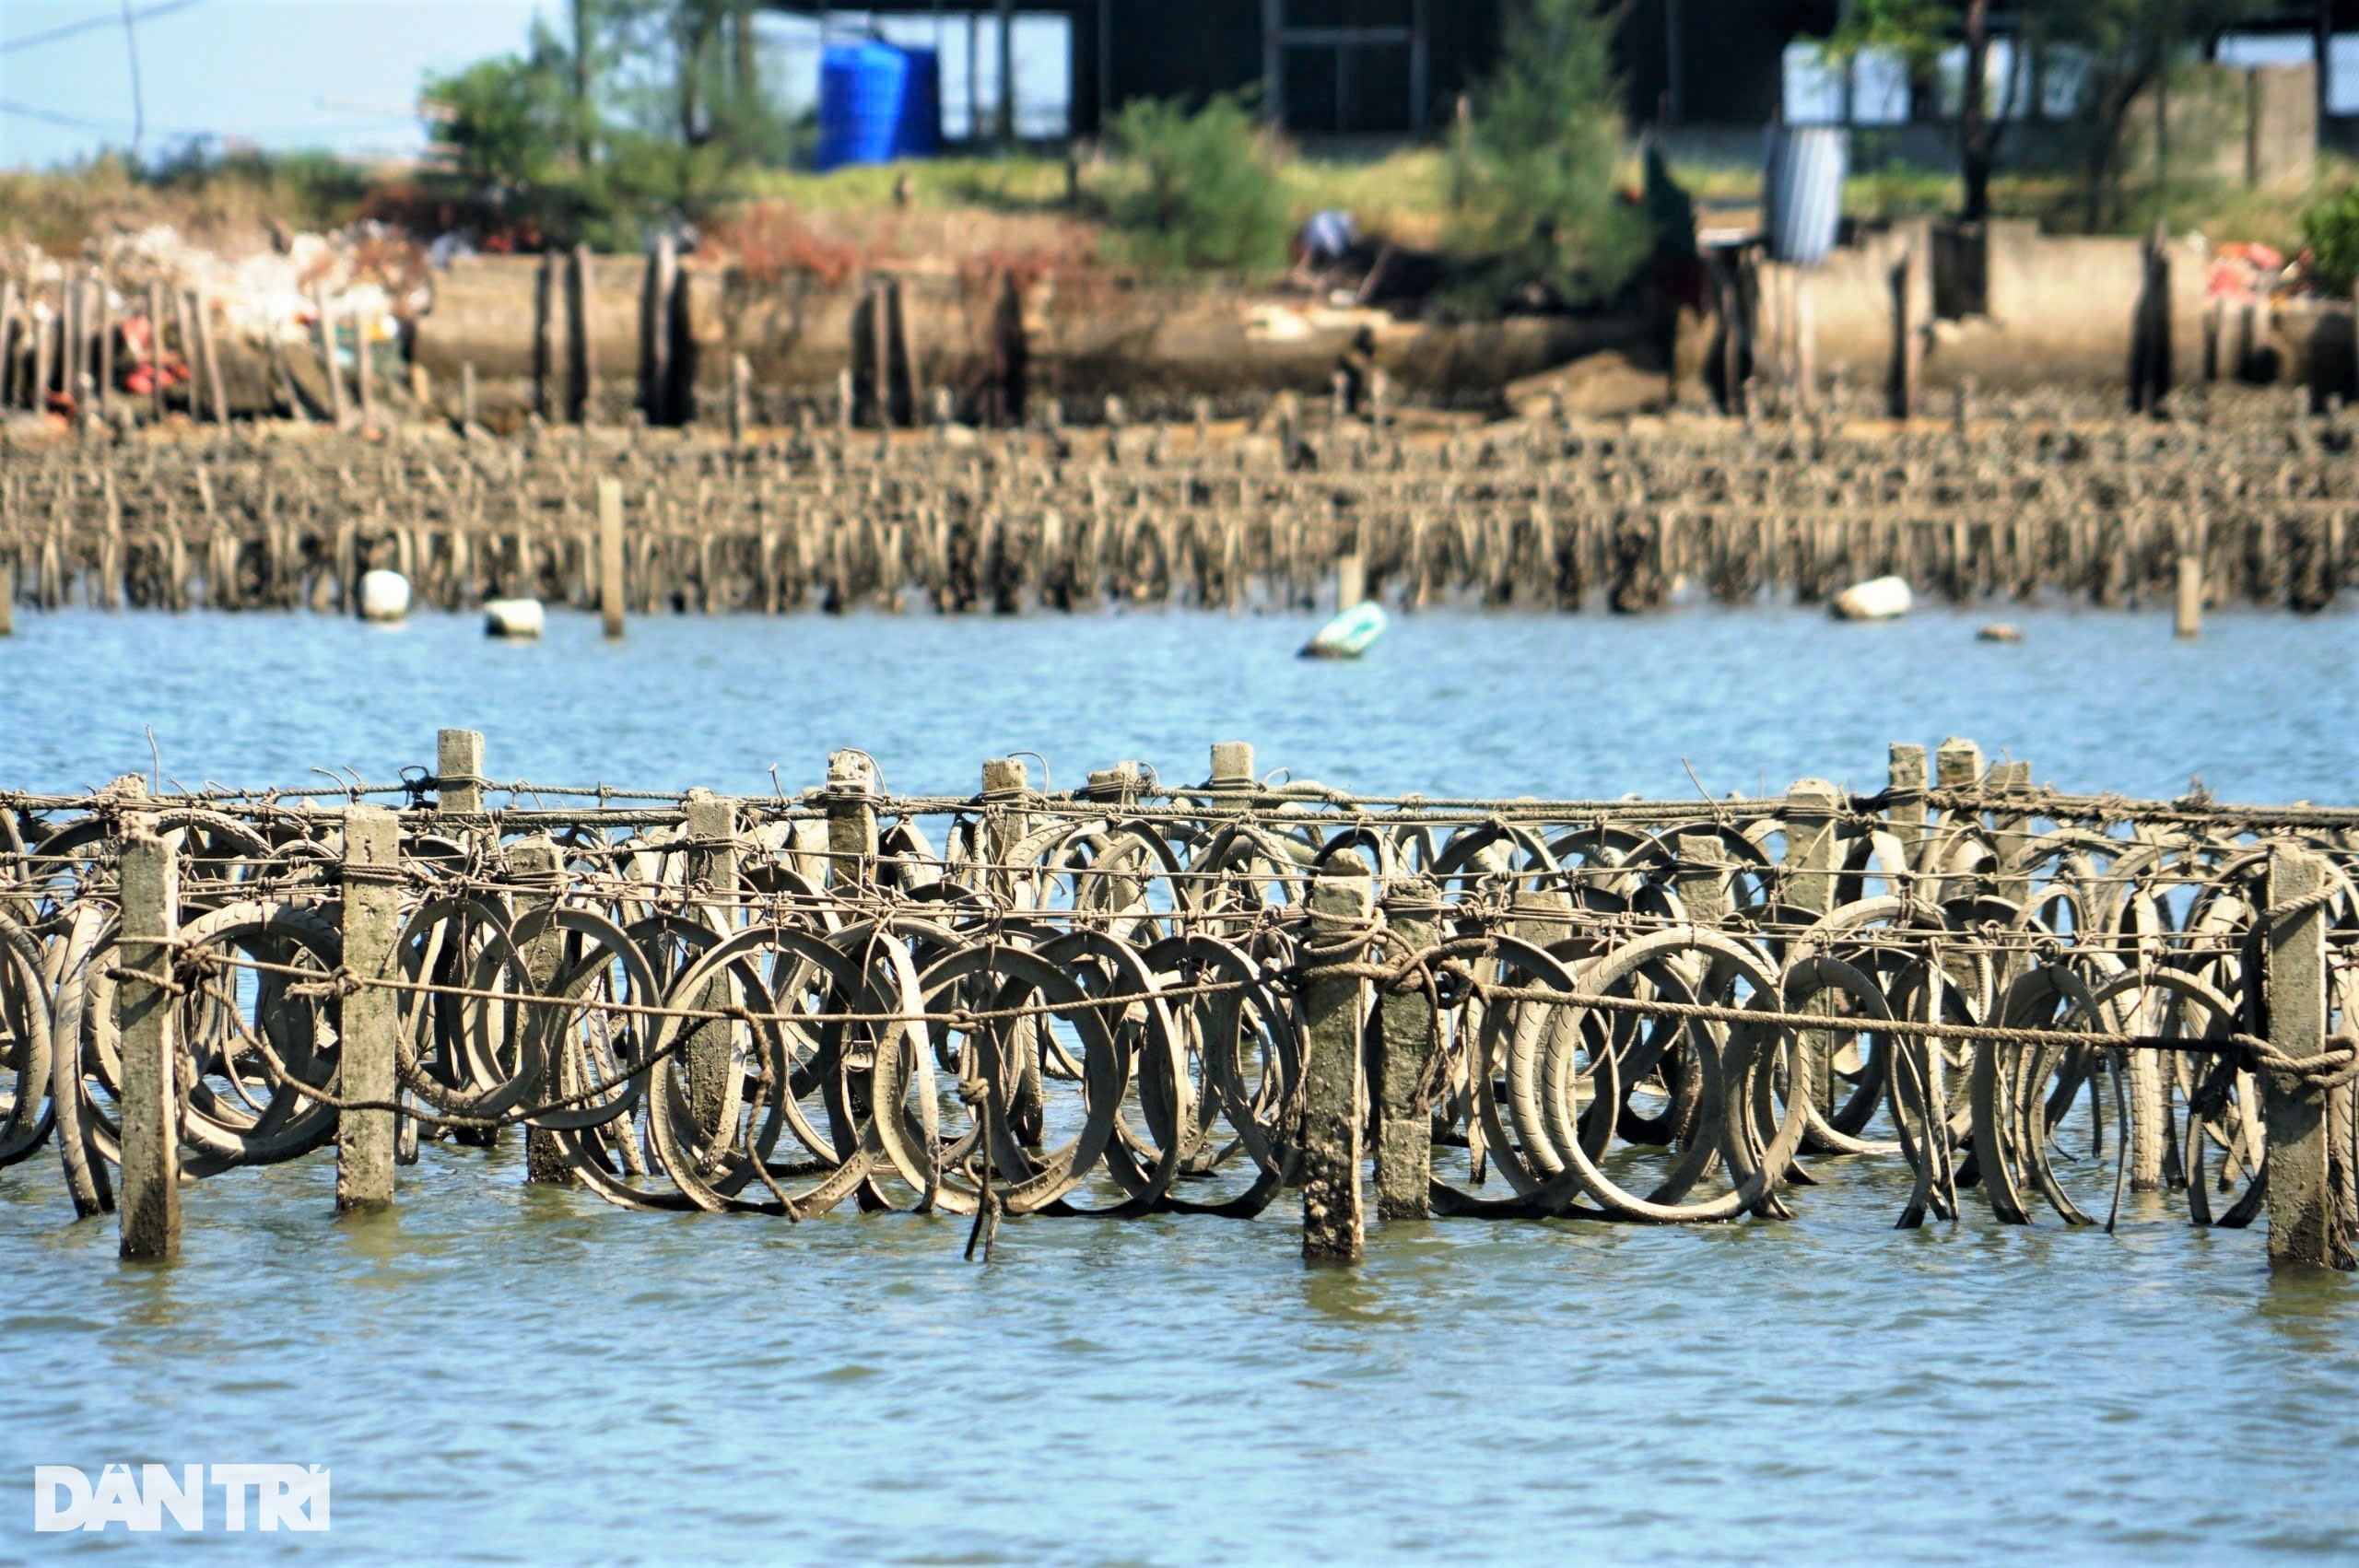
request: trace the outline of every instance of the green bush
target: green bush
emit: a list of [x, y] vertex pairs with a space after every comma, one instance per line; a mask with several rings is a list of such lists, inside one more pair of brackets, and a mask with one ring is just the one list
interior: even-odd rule
[[2304, 244], [2310, 250], [2315, 271], [2323, 285], [2337, 293], [2348, 291], [2359, 278], [2359, 187], [2352, 187], [2335, 196], [2312, 204], [2300, 214]]
[[1164, 268], [1272, 266], [1283, 263], [1289, 218], [1280, 179], [1266, 155], [1251, 116], [1236, 95], [1218, 95], [1192, 113], [1179, 100], [1136, 99], [1122, 110], [1112, 126], [1116, 148], [1133, 166], [1133, 178], [1109, 198], [1109, 217], [1125, 234], [1132, 255], [1143, 263]]
[[1495, 259], [1486, 282], [1501, 293], [1539, 281], [1572, 305], [1598, 301], [1618, 293], [1646, 256], [1649, 241], [1645, 216], [1622, 199], [1614, 178], [1626, 143], [1612, 56], [1612, 24], [1594, 0], [1520, 0], [1508, 16], [1498, 69], [1476, 95], [1473, 123], [1454, 152], [1462, 246]]

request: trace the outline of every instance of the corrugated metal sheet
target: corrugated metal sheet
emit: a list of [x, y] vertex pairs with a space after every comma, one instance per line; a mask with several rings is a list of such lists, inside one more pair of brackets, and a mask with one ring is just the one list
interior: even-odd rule
[[1822, 263], [1835, 244], [1840, 219], [1843, 187], [1848, 170], [1848, 130], [1834, 126], [1771, 126], [1764, 173], [1763, 228], [1773, 260], [1806, 266]]

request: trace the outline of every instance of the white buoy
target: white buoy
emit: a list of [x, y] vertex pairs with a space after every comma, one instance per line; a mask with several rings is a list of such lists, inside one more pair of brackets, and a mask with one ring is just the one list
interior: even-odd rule
[[485, 603], [486, 631], [491, 637], [508, 638], [536, 638], [542, 635], [545, 622], [544, 606], [536, 598], [491, 599]]
[[410, 584], [403, 575], [393, 570], [380, 568], [364, 572], [358, 583], [358, 599], [360, 618], [372, 622], [397, 622], [405, 618], [410, 607], [412, 595]]
[[1832, 612], [1837, 618], [1848, 620], [1884, 620], [1907, 615], [1913, 606], [1913, 593], [1906, 580], [1895, 575], [1862, 581], [1843, 591], [1833, 602]]

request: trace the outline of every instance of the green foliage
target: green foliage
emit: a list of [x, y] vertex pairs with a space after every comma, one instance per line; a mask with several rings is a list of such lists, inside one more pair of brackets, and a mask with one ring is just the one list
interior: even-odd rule
[[702, 219], [758, 164], [781, 162], [801, 139], [798, 128], [769, 95], [757, 54], [753, 0], [571, 0], [569, 37], [537, 25], [525, 53], [498, 56], [425, 82], [423, 97], [450, 114], [432, 128], [455, 162], [452, 195], [493, 223], [608, 248], [635, 248], [648, 227], [678, 215]]
[[1507, 21], [1500, 67], [1477, 95], [1474, 122], [1457, 147], [1453, 183], [1462, 208], [1461, 243], [1496, 259], [1489, 282], [1504, 290], [1541, 282], [1571, 304], [1593, 302], [1616, 294], [1644, 259], [1649, 243], [1645, 218], [1623, 200], [1614, 182], [1625, 139], [1611, 58], [1612, 21], [1592, 0], [1520, 0]]
[[1284, 191], [1245, 105], [1234, 95], [1217, 95], [1192, 113], [1179, 100], [1139, 99], [1125, 106], [1112, 124], [1113, 139], [1121, 155], [1135, 165], [1136, 180], [1109, 197], [1109, 214], [1137, 260], [1159, 267], [1253, 267], [1277, 264], [1284, 256], [1288, 217]]
[[2359, 186], [2313, 204], [2303, 210], [2300, 220], [2303, 241], [2311, 252], [2313, 265], [2321, 284], [2338, 294], [2349, 291], [2359, 279]]
[[567, 79], [557, 62], [536, 51], [532, 57], [509, 54], [485, 59], [451, 75], [427, 77], [423, 97], [450, 116], [440, 127], [441, 138], [455, 157], [459, 175], [498, 195], [515, 195], [550, 180], [567, 149], [574, 118]]
[[1913, 75], [1935, 68], [1944, 49], [1958, 31], [1958, 6], [1952, 0], [1857, 0], [1821, 47], [1825, 58], [1838, 63], [1853, 61], [1866, 52], [1888, 53], [1899, 59]]

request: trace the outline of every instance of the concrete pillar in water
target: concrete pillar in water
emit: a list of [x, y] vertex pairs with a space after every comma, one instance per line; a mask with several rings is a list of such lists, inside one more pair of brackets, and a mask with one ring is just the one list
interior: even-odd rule
[[[540, 837], [517, 844], [508, 852], [509, 869], [517, 888], [513, 902], [519, 919], [555, 903], [561, 884], [562, 853], [552, 840]], [[549, 994], [563, 956], [563, 937], [554, 927], [521, 945], [520, 956], [526, 974], [525, 989], [534, 994]], [[530, 1184], [562, 1185], [571, 1181], [571, 1174], [553, 1134], [537, 1129], [526, 1129], [526, 1181]], [[552, 1048], [550, 1077], [528, 1090], [525, 1102], [534, 1105], [554, 1096], [558, 1082], [555, 1069], [556, 1051]], [[548, 1029], [548, 1021], [538, 1006], [529, 1005], [516, 1010], [516, 1027], [522, 1030]]]
[[598, 568], [599, 598], [604, 635], [610, 639], [620, 639], [625, 634], [626, 600], [625, 595], [624, 498], [620, 479], [609, 477], [599, 480], [597, 490]]
[[[359, 978], [399, 977], [397, 941], [402, 924], [398, 817], [386, 807], [354, 804], [345, 811], [342, 916], [343, 963]], [[391, 989], [364, 985], [343, 999], [340, 1012], [337, 1094], [344, 1100], [392, 1101], [397, 1093], [395, 1060], [399, 1025], [398, 993]], [[346, 1111], [338, 1117], [336, 1206], [339, 1212], [382, 1206], [393, 1200], [395, 1114], [387, 1110]]]
[[[1999, 896], [2020, 905], [2030, 897], [2029, 872], [2010, 868], [2031, 842], [2030, 817], [2026, 804], [2011, 803], [1994, 812], [1992, 821], [1993, 837], [2003, 864], [1997, 886]], [[2017, 795], [2032, 789], [2031, 764], [2020, 759], [1996, 765], [1991, 771], [1991, 784], [1997, 789]]]
[[[734, 803], [700, 790], [691, 790], [686, 798], [685, 826], [689, 848], [685, 875], [701, 905], [696, 915], [734, 930], [740, 866]], [[690, 1099], [700, 1127], [709, 1138], [719, 1133], [722, 1111], [726, 1103], [737, 1024], [726, 1021], [709, 1021], [694, 1025], [685, 1053]], [[726, 977], [714, 979], [690, 1004], [714, 1011], [729, 1006], [733, 999]]]
[[981, 772], [981, 793], [986, 808], [985, 831], [980, 848], [988, 861], [984, 885], [1004, 895], [1012, 893], [1015, 875], [1006, 869], [1012, 849], [1030, 831], [1030, 820], [1020, 805], [1029, 793], [1028, 772], [1021, 759], [1000, 758], [985, 760]]
[[1211, 746], [1211, 768], [1209, 781], [1212, 788], [1221, 790], [1251, 790], [1259, 782], [1254, 770], [1254, 752], [1252, 744], [1247, 742], [1217, 742]]
[[[2354, 1267], [2350, 1129], [2351, 1087], [2321, 1092], [2293, 1074], [2269, 1071], [2259, 1074], [2266, 1136], [2265, 1168], [2269, 1258], [2272, 1268], [2308, 1264], [2349, 1270]], [[2316, 902], [2271, 920], [2262, 935], [2262, 1034], [2278, 1052], [2292, 1058], [2315, 1057], [2326, 1048], [2328, 1019], [2325, 907]], [[2323, 855], [2283, 841], [2271, 845], [2265, 887], [2267, 906], [2272, 910], [2306, 900], [2330, 885], [2331, 869]]]
[[1895, 743], [1889, 747], [1885, 818], [1890, 830], [1900, 842], [1910, 872], [1918, 867], [1923, 849], [1927, 812], [1924, 795], [1929, 780], [1927, 750], [1920, 744]]
[[828, 886], [839, 895], [873, 880], [878, 840], [874, 798], [875, 778], [873, 761], [861, 752], [846, 750], [829, 754], [827, 771], [826, 807], [827, 813]]
[[485, 741], [482, 732], [457, 729], [443, 729], [438, 734], [437, 791], [438, 810], [443, 813], [471, 816], [483, 813]]
[[2175, 636], [2182, 639], [2194, 639], [2201, 635], [2204, 592], [2202, 557], [2191, 553], [2178, 556], [2176, 562], [2175, 605]]
[[1678, 836], [1673, 883], [1688, 921], [1698, 926], [1716, 926], [1726, 917], [1730, 904], [1725, 846], [1716, 834], [1684, 834]]
[[[1364, 1255], [1364, 1221], [1360, 1182], [1366, 1078], [1361, 1033], [1362, 982], [1355, 977], [1313, 980], [1305, 990], [1303, 1013], [1308, 1040], [1304, 1074], [1303, 1165], [1304, 1258], [1310, 1262], [1355, 1262]], [[1373, 909], [1373, 883], [1366, 861], [1347, 849], [1336, 854], [1310, 886], [1306, 938], [1312, 947], [1330, 950], [1306, 958], [1309, 966], [1362, 961], [1364, 945], [1350, 942], [1349, 933], [1369, 923]]]
[[[1837, 817], [1844, 805], [1843, 792], [1829, 780], [1806, 778], [1793, 782], [1787, 791], [1781, 902], [1818, 914], [1827, 913], [1835, 905], [1835, 877], [1840, 862], [1837, 836]], [[1824, 1106], [1831, 1057], [1836, 1050], [1836, 1037], [1831, 1032], [1810, 1030], [1800, 1032], [1796, 1059], [1813, 1101]], [[1834, 1000], [1822, 994], [1805, 1003], [1800, 1010], [1813, 1014], [1834, 1012]], [[1806, 1148], [1818, 1146], [1814, 1133], [1806, 1140]], [[1782, 1210], [1767, 1208], [1764, 1212], [1782, 1215]]]
[[[1379, 1216], [1386, 1221], [1426, 1218], [1428, 1211], [1432, 1140], [1430, 1108], [1421, 1102], [1418, 1093], [1433, 1057], [1436, 1041], [1434, 1000], [1419, 987], [1379, 997], [1381, 1048], [1376, 1066], [1378, 1204]], [[1442, 900], [1439, 887], [1422, 879], [1397, 885], [1383, 905], [1385, 922], [1411, 950], [1422, 950], [1434, 944]], [[1398, 961], [1401, 950], [1389, 945], [1383, 950], [1389, 961]]]
[[1826, 779], [1804, 778], [1790, 784], [1786, 795], [1783, 903], [1822, 914], [1833, 907], [1834, 874], [1837, 867], [1836, 825], [1845, 798], [1836, 785]]
[[[175, 1027], [176, 999], [167, 987], [127, 976], [119, 982], [115, 999], [120, 1060], [121, 1188], [118, 1201], [121, 1257], [135, 1259], [167, 1258], [178, 1253], [182, 1232]], [[171, 972], [177, 924], [177, 870], [173, 851], [159, 837], [136, 829], [124, 841], [120, 866], [123, 930], [119, 950], [122, 968], [161, 977]]]
[[1976, 742], [1953, 736], [1942, 743], [1935, 753], [1936, 788], [1947, 791], [1971, 791], [1979, 788], [1984, 777], [1983, 753]]

